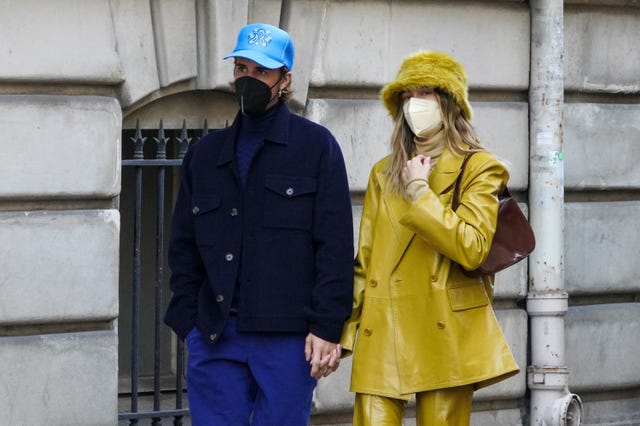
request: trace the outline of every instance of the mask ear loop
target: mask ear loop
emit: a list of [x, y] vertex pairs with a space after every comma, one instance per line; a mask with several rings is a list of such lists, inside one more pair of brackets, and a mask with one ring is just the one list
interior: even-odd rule
[[[282, 74], [279, 79], [276, 82], [270, 89], [271, 89], [277, 85], [281, 82], [284, 76]], [[280, 97], [281, 99], [283, 90], [281, 89], [279, 89], [277, 93], [279, 99]]]

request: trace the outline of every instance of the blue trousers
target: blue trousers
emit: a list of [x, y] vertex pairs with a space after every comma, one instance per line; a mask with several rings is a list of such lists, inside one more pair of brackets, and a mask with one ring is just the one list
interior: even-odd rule
[[305, 360], [304, 351], [305, 335], [285, 333], [240, 333], [236, 331], [236, 318], [231, 316], [218, 342], [211, 346], [195, 326], [186, 339], [188, 351], [187, 372], [187, 388], [192, 424], [198, 426], [306, 426], [309, 419], [312, 395], [317, 380], [310, 376], [311, 365]]

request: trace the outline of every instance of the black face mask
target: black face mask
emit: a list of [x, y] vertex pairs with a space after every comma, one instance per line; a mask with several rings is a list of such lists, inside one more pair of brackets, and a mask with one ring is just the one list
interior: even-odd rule
[[271, 92], [272, 88], [280, 82], [280, 79], [271, 87], [259, 80], [248, 76], [244, 76], [235, 80], [235, 96], [242, 112], [250, 116], [256, 116], [264, 112], [267, 106], [272, 99]]

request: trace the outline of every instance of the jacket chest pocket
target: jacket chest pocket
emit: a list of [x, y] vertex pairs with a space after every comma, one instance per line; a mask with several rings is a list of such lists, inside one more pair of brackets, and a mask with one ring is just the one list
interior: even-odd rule
[[218, 194], [193, 194], [191, 202], [191, 210], [193, 221], [196, 241], [198, 245], [208, 245], [215, 244], [216, 237], [220, 232], [220, 212], [221, 196]]
[[264, 227], [283, 228], [288, 228], [306, 230], [310, 229], [313, 223], [314, 205], [316, 189], [316, 182], [315, 178], [292, 176], [267, 175], [265, 182]]

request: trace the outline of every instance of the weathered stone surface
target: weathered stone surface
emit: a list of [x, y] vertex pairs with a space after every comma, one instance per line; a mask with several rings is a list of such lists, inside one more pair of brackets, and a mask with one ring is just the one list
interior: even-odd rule
[[1, 424], [20, 425], [111, 426], [117, 423], [117, 374], [117, 333], [113, 330], [78, 333], [41, 335], [15, 337], [0, 337], [0, 365], [4, 365], [0, 390], [0, 402]]
[[637, 260], [637, 245], [640, 240], [640, 224], [638, 217], [640, 202], [636, 201], [569, 203], [565, 205], [565, 237], [564, 241], [565, 259], [565, 286], [571, 295], [588, 294], [606, 295], [608, 293], [637, 293], [640, 274], [640, 264]]
[[634, 7], [626, 8], [619, 7], [601, 8], [593, 7], [589, 8], [567, 7], [564, 17], [564, 57], [565, 89], [572, 90], [606, 93], [640, 93], [640, 49], [637, 49], [637, 41], [640, 37], [640, 9]]
[[472, 88], [498, 88], [527, 89], [529, 73], [529, 35], [530, 20], [527, 5], [501, 2], [489, 3], [387, 2], [328, 2], [324, 37], [320, 40], [319, 59], [315, 64], [311, 81], [312, 85], [377, 87], [387, 83], [393, 79], [402, 60], [407, 55], [421, 49], [442, 51], [452, 53], [466, 67]]
[[0, 325], [57, 323], [79, 321], [111, 320], [118, 316], [118, 274], [120, 217], [118, 210], [83, 210], [70, 211], [0, 212], [0, 287]]
[[18, 2], [6, 1], [0, 2], [3, 12], [0, 18], [0, 37], [3, 47], [0, 51], [0, 81], [25, 82], [39, 82], [117, 84], [122, 80], [122, 71], [117, 51], [111, 17], [109, 0], [99, 0], [80, 2], [73, 0], [60, 0], [43, 2], [39, 0], [23, 0]]
[[[564, 130], [565, 187], [572, 190], [598, 190], [631, 189], [640, 187], [640, 168], [638, 164], [640, 155], [640, 104], [618, 104], [578, 103], [565, 105], [564, 110], [565, 123]], [[637, 71], [640, 76], [640, 62]]]
[[566, 355], [569, 372], [569, 384], [571, 390], [578, 393], [582, 391], [601, 391], [630, 388], [636, 388], [640, 380], [640, 313], [640, 304], [636, 303], [609, 304], [573, 307], [569, 308], [566, 317]]
[[0, 95], [0, 126], [3, 136], [0, 173], [0, 200], [4, 198], [36, 199], [41, 198], [111, 198], [120, 193], [121, 112], [118, 102], [113, 98], [89, 96], [7, 95]]

